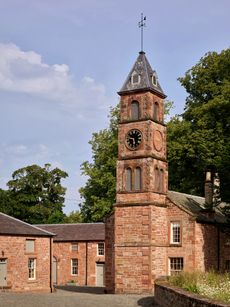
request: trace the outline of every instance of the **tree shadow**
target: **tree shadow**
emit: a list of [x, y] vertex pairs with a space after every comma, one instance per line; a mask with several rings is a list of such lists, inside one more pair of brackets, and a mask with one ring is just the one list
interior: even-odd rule
[[84, 286], [76, 286], [72, 285], [74, 286], [55, 286], [56, 289], [58, 289], [73, 292], [82, 293], [99, 294], [103, 294], [105, 293], [105, 289], [104, 287]]
[[154, 298], [154, 296], [147, 296], [149, 297], [144, 297], [138, 300], [138, 306], [145, 307], [158, 307], [160, 306], [156, 304]]

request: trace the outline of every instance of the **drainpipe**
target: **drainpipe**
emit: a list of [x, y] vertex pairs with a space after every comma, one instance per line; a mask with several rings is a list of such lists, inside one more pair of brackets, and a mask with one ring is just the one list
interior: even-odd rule
[[87, 287], [87, 281], [88, 277], [87, 279], [88, 275], [88, 242], [86, 242], [86, 249], [85, 253], [86, 257], [85, 270], [85, 284]]
[[51, 236], [50, 239], [50, 290], [51, 294], [53, 292], [52, 277], [52, 259], [53, 261], [52, 257], [53, 259], [52, 254], [52, 242], [53, 238]]
[[217, 231], [218, 231], [217, 238], [217, 269], [219, 273], [220, 270], [220, 230], [218, 225], [217, 228], [218, 226]]

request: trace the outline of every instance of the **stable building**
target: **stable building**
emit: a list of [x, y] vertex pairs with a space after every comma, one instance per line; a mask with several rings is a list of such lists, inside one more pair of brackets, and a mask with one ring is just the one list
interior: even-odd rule
[[17, 292], [32, 291], [37, 291], [52, 292], [52, 242], [54, 234], [45, 230], [43, 230], [2, 213], [0, 213], [0, 291], [13, 291]]
[[152, 292], [156, 278], [173, 274], [183, 270], [187, 271], [216, 269], [220, 271], [229, 270], [230, 262], [230, 248], [228, 236], [224, 232], [225, 216], [218, 210], [206, 210], [206, 203], [212, 201], [212, 194], [208, 188], [212, 187], [211, 176], [208, 172], [206, 183], [206, 198], [198, 197], [168, 190], [168, 169], [166, 153], [166, 126], [164, 122], [164, 101], [166, 97], [160, 85], [156, 71], [152, 69], [143, 51], [141, 51], [122, 88], [118, 93], [121, 97], [120, 102], [120, 121], [118, 129], [117, 191], [114, 212], [106, 221], [106, 288], [108, 292], [117, 293], [147, 293]]
[[105, 249], [104, 245], [105, 237], [105, 227], [103, 223], [81, 223], [77, 224], [44, 224], [38, 225], [39, 228], [55, 234], [53, 241], [53, 284], [58, 285], [75, 284], [81, 286], [104, 286]]

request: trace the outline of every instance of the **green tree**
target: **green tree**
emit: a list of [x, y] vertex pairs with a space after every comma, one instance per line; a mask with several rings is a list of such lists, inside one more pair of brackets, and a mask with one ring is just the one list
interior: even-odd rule
[[115, 201], [116, 191], [116, 163], [118, 154], [117, 139], [119, 112], [119, 107], [116, 107], [110, 111], [110, 123], [109, 128], [105, 129], [93, 134], [92, 140], [88, 143], [92, 146], [93, 157], [92, 158], [93, 162], [91, 163], [87, 161], [83, 162], [81, 166], [82, 173], [88, 177], [86, 185], [79, 190], [83, 201], [80, 206], [81, 210], [81, 214], [84, 222], [94, 222], [103, 221], [104, 216], [111, 212]]
[[0, 212], [2, 212], [6, 214], [14, 216], [13, 215], [15, 210], [16, 210], [17, 206], [17, 204], [15, 200], [11, 197], [11, 195], [10, 191], [6, 190], [0, 189]]
[[180, 116], [174, 117], [168, 124], [168, 150], [169, 172], [169, 187], [172, 189], [189, 193], [203, 195], [204, 171], [208, 165], [212, 165], [219, 173], [221, 184], [221, 198], [230, 202], [230, 188], [229, 184], [230, 180], [230, 49], [223, 50], [220, 54], [214, 52], [208, 53], [179, 80], [189, 94], [186, 100], [185, 112]]
[[65, 178], [69, 175], [67, 173], [57, 168], [51, 169], [51, 164], [45, 164], [45, 166], [41, 167], [37, 165], [32, 165], [16, 170], [12, 175], [12, 179], [7, 184], [9, 188], [8, 195], [13, 203], [13, 211], [11, 207], [8, 212], [15, 217], [30, 223], [57, 223], [62, 222], [65, 215], [62, 210], [64, 205], [64, 197], [66, 189], [61, 184], [61, 179]]
[[81, 214], [77, 209], [76, 211], [72, 211], [67, 215], [66, 216], [63, 221], [65, 223], [80, 223], [82, 222], [82, 218]]

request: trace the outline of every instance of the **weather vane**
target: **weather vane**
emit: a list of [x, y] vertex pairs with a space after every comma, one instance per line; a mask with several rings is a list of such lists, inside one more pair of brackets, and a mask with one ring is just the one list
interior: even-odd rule
[[139, 28], [141, 28], [141, 51], [143, 51], [143, 27], [147, 25], [145, 23], [146, 19], [146, 15], [145, 17], [143, 17], [143, 13], [141, 13], [141, 20], [138, 24]]

